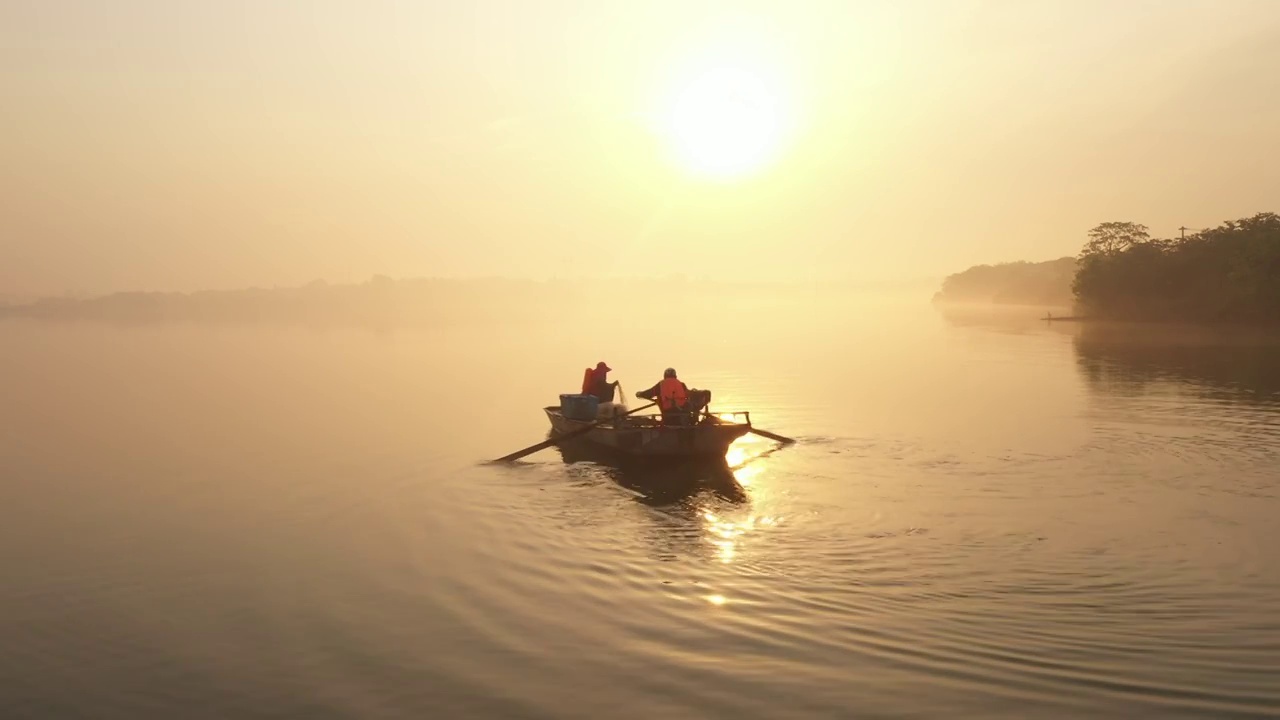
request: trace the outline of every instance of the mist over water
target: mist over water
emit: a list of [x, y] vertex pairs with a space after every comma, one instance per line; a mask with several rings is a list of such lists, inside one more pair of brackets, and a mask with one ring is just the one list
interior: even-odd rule
[[[356, 326], [171, 322], [131, 323], [0, 321], [0, 715], [7, 718], [282, 717], [736, 718], [923, 717], [1265, 717], [1280, 713], [1280, 562], [1273, 525], [1280, 508], [1280, 340], [1270, 336], [1041, 323], [1034, 312], [940, 314], [923, 298], [798, 297], [671, 303], [631, 293], [497, 325], [458, 314], [443, 324]], [[709, 468], [659, 472], [599, 466], [575, 447], [541, 452], [510, 468], [480, 464], [545, 437], [544, 407], [578, 386], [583, 368], [605, 359], [630, 397], [674, 365], [690, 386], [712, 389], [716, 410], [749, 410], [758, 426], [801, 439], [786, 449], [750, 436], [731, 452], [732, 474]]]

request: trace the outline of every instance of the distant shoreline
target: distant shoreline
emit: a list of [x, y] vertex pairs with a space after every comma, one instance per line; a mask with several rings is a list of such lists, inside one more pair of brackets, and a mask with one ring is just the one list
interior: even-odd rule
[[0, 305], [0, 320], [17, 319], [58, 322], [83, 321], [134, 325], [171, 322], [281, 324], [310, 326], [369, 325], [390, 326], [547, 323], [569, 315], [593, 317], [592, 322], [609, 322], [622, 303], [631, 302], [637, 308], [677, 313], [683, 307], [716, 304], [745, 311], [783, 305], [804, 309], [812, 304], [866, 295], [883, 298], [886, 294], [919, 297], [926, 284], [912, 282], [911, 286], [821, 283], [761, 283], [741, 281], [694, 281], [686, 278], [571, 281], [489, 278], [479, 279], [393, 278], [378, 275], [363, 283], [335, 284], [319, 281], [300, 286], [183, 292], [130, 291], [86, 298], [56, 297], [18, 305]]
[[983, 302], [958, 302], [939, 300], [935, 297], [931, 304], [944, 315], [959, 316], [995, 316], [1027, 322], [1064, 323], [1094, 327], [1107, 326], [1160, 329], [1164, 328], [1191, 329], [1209, 331], [1249, 331], [1270, 332], [1280, 330], [1280, 318], [1269, 320], [1242, 318], [1228, 318], [1211, 320], [1194, 318], [1146, 318], [1084, 314], [1067, 304], [1050, 305], [1046, 304]]
[[1181, 234], [1171, 238], [1153, 238], [1145, 225], [1131, 222], [1103, 222], [1091, 229], [1079, 255], [1046, 262], [1018, 262], [975, 266], [946, 278], [933, 301], [1072, 308], [1066, 316], [1055, 318], [1046, 315], [1042, 320], [1069, 322], [1101, 321], [1229, 327], [1280, 327], [1280, 214], [1264, 212], [1207, 229], [1180, 228]]

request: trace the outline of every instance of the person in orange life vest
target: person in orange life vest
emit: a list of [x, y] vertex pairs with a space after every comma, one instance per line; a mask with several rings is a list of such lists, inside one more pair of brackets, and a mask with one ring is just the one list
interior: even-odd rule
[[607, 379], [607, 374], [612, 370], [605, 362], [600, 361], [594, 369], [589, 368], [585, 370], [582, 390], [582, 394], [593, 395], [603, 403], [613, 402], [615, 391], [618, 385], [617, 381], [610, 383]]
[[663, 416], [664, 422], [673, 421], [677, 425], [691, 420], [703, 407], [710, 403], [710, 391], [690, 390], [677, 376], [676, 371], [672, 368], [667, 368], [664, 372], [663, 380], [648, 389], [636, 393], [636, 397], [657, 402]]

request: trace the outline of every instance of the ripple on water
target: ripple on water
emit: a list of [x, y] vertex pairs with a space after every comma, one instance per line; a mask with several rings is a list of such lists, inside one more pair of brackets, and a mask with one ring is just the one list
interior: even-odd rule
[[[486, 557], [503, 565], [502, 580], [459, 587], [453, 611], [497, 646], [531, 659], [547, 647], [527, 636], [568, 638], [564, 650], [590, 643], [621, 650], [590, 657], [601, 670], [631, 677], [644, 668], [640, 687], [672, 697], [674, 706], [753, 712], [752, 693], [725, 693], [720, 682], [729, 677], [775, 689], [793, 684], [780, 677], [806, 677], [793, 683], [815, 703], [809, 710], [841, 708], [839, 684], [849, 671], [880, 674], [892, 688], [929, 676], [944, 695], [981, 693], [1009, 701], [1082, 712], [1108, 699], [1119, 706], [1245, 715], [1276, 704], [1274, 638], [1252, 644], [1222, 641], [1246, 630], [1222, 610], [1238, 601], [1187, 583], [1186, 568], [1171, 565], [1155, 545], [1130, 547], [1125, 555], [1067, 542], [1059, 549], [1046, 535], [945, 522], [937, 529], [884, 510], [894, 487], [867, 494], [864, 524], [847, 507], [838, 518], [769, 487], [781, 481], [804, 484], [807, 496], [835, 483], [856, 483], [866, 473], [806, 472], [806, 452], [829, 454], [832, 445], [856, 449], [859, 441], [833, 440], [773, 458], [756, 491], [779, 504], [766, 510], [788, 518], [763, 526], [754, 503], [708, 509], [714, 502], [698, 495], [667, 507], [649, 507], [597, 470], [580, 473], [545, 467], [534, 507], [512, 502], [509, 511], [528, 510], [520, 521], [503, 523], [515, 546], [492, 546]], [[952, 483], [1027, 478], [1059, 467], [1062, 457], [1030, 455], [987, 463], [979, 457], [910, 462], [927, 490], [943, 477]], [[992, 491], [1023, 503], [1037, 493], [999, 484]], [[1256, 673], [1236, 673], [1234, 662], [1258, 663]], [[654, 563], [648, 545], [660, 545], [665, 562]], [[530, 595], [544, 598], [535, 605], [512, 601]]]

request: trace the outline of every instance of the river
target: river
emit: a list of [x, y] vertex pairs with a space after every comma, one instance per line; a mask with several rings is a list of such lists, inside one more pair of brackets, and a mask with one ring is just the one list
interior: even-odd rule
[[[0, 321], [0, 717], [13, 718], [446, 718], [1274, 717], [1280, 714], [1280, 340], [1200, 332], [1036, 322], [1032, 313], [941, 313], [919, 300], [795, 301], [600, 312], [507, 324], [364, 328]], [[601, 359], [630, 394], [657, 381], [669, 364], [692, 386], [713, 389], [716, 410], [749, 410], [758, 426], [800, 439], [788, 448], [751, 436], [731, 450], [735, 473], [621, 471], [548, 449], [508, 468], [482, 463], [545, 437], [544, 407]]]

